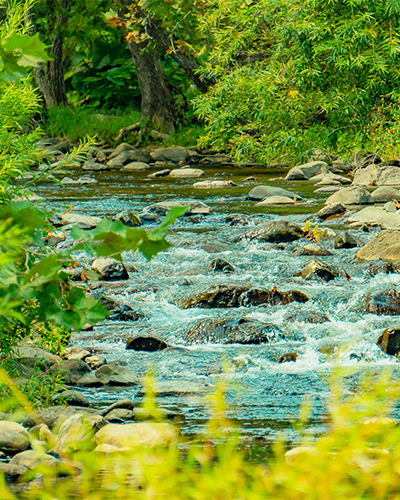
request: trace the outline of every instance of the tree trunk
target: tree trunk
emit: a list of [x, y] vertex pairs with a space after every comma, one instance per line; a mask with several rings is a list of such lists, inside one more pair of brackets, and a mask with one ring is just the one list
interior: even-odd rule
[[[161, 62], [160, 56], [157, 48], [148, 40], [137, 42], [130, 37], [127, 41], [132, 58], [135, 66], [140, 87], [142, 100], [141, 107], [141, 121], [149, 121], [155, 125], [159, 130], [168, 134], [173, 134], [175, 131], [175, 105], [172, 92], [169, 88]], [[125, 37], [127, 32], [123, 29]]]

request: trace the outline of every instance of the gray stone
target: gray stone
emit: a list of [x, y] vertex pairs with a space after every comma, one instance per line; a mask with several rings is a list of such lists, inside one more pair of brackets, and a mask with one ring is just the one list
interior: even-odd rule
[[60, 393], [53, 397], [53, 402], [57, 404], [66, 404], [70, 405], [75, 406], [89, 407], [90, 402], [83, 394], [77, 391], [72, 390], [68, 390]]
[[175, 169], [170, 172], [168, 176], [168, 177], [179, 178], [192, 178], [199, 177], [204, 175], [204, 171], [200, 169], [188, 168], [178, 168], [180, 169]]
[[136, 150], [127, 150], [122, 152], [108, 161], [107, 164], [110, 168], [120, 168], [132, 162], [137, 162], [150, 163], [153, 161], [150, 155], [144, 151]]
[[78, 359], [85, 360], [86, 357], [90, 356], [90, 352], [78, 346], [73, 346], [65, 349], [62, 355], [63, 359]]
[[[400, 231], [394, 230], [383, 230], [357, 252], [355, 259], [359, 261], [366, 261], [382, 259], [382, 255], [386, 252], [388, 252], [391, 247], [400, 245]], [[398, 260], [400, 259], [400, 254]]]
[[105, 171], [109, 170], [109, 167], [107, 165], [93, 161], [88, 161], [82, 166], [82, 170], [87, 171]]
[[165, 169], [158, 171], [151, 174], [146, 177], [150, 178], [155, 178], [164, 177], [168, 176], [171, 171], [170, 169]]
[[7, 481], [13, 482], [17, 481], [20, 477], [28, 471], [28, 468], [18, 465], [7, 463], [0, 462], [0, 473], [2, 473]]
[[20, 466], [30, 470], [38, 467], [44, 465], [48, 467], [52, 467], [56, 466], [61, 463], [58, 459], [51, 455], [43, 453], [33, 450], [27, 450], [22, 452], [15, 455], [10, 462], [10, 465]]
[[197, 200], [188, 199], [190, 200], [182, 200], [167, 202], [162, 202], [156, 203], [145, 208], [145, 212], [150, 213], [154, 213], [162, 216], [166, 214], [171, 208], [176, 207], [187, 206], [189, 207], [184, 215], [208, 215], [211, 211], [209, 207], [205, 204]]
[[323, 173], [328, 172], [329, 168], [328, 164], [323, 161], [313, 161], [305, 164], [299, 165], [295, 167], [290, 170], [284, 180], [307, 180], [316, 175]]
[[260, 201], [270, 196], [285, 196], [294, 199], [301, 199], [301, 196], [297, 195], [297, 194], [287, 190], [283, 188], [272, 186], [264, 185], [260, 185], [252, 189], [248, 194], [249, 199], [257, 201]]
[[133, 212], [132, 212], [128, 210], [127, 211], [121, 212], [112, 217], [112, 220], [121, 222], [125, 225], [129, 227], [138, 227], [142, 225], [142, 222], [139, 216], [138, 216]]
[[130, 171], [143, 171], [150, 170], [151, 168], [151, 166], [149, 164], [142, 162], [135, 161], [127, 164], [123, 167], [123, 170]]
[[295, 203], [293, 199], [285, 196], [269, 196], [256, 204], [256, 206], [271, 206], [286, 205], [290, 205]]
[[216, 188], [233, 187], [238, 186], [233, 181], [229, 180], [206, 180], [208, 181], [203, 181], [194, 183], [192, 187], [195, 188], [213, 189]]
[[392, 201], [394, 199], [400, 202], [400, 190], [394, 188], [389, 186], [380, 186], [371, 193], [371, 198], [374, 203], [384, 203]]
[[332, 266], [318, 259], [314, 259], [307, 264], [304, 268], [299, 271], [295, 273], [295, 276], [300, 276], [307, 280], [320, 279], [325, 281], [329, 281], [334, 279], [340, 276], [345, 274], [333, 266]]
[[29, 447], [30, 443], [30, 439], [28, 431], [21, 425], [15, 422], [0, 420], [0, 450], [8, 454], [14, 454], [25, 450]]
[[72, 359], [68, 360], [65, 360], [58, 364], [58, 369], [64, 383], [70, 385], [75, 385], [81, 377], [86, 374], [91, 372], [89, 365], [80, 359]]
[[139, 385], [140, 383], [139, 379], [129, 370], [127, 368], [111, 363], [112, 364], [105, 365], [96, 370], [96, 375], [99, 380], [105, 385]]
[[304, 232], [301, 227], [287, 220], [278, 220], [276, 221], [271, 221], [263, 225], [256, 228], [245, 234], [245, 237], [250, 240], [255, 239], [272, 243], [287, 242], [293, 241], [304, 237]]
[[92, 270], [99, 274], [101, 280], [107, 281], [120, 280], [124, 280], [129, 279], [128, 273], [123, 263], [122, 262], [110, 257], [101, 257], [94, 260], [92, 264]]
[[37, 347], [29, 346], [18, 346], [17, 356], [20, 361], [24, 364], [34, 367], [39, 367], [45, 370], [49, 369], [51, 367], [55, 364], [60, 364], [63, 360], [58, 356], [50, 353], [41, 348]]
[[76, 224], [83, 229], [91, 229], [96, 227], [100, 223], [102, 219], [99, 217], [79, 214], [77, 213], [71, 213], [66, 212], [58, 215], [61, 219], [62, 225]]
[[91, 451], [95, 446], [94, 439], [94, 432], [93, 423], [88, 420], [85, 415], [78, 413], [65, 420], [60, 427], [58, 435], [58, 446], [62, 451], [67, 452], [80, 450]]
[[393, 213], [388, 212], [383, 208], [375, 206], [365, 208], [360, 211], [355, 213], [349, 217], [348, 222], [353, 226], [362, 226], [366, 224], [374, 226], [378, 226], [384, 229], [400, 229], [400, 216], [399, 212]]
[[344, 205], [348, 205], [367, 204], [372, 202], [371, 196], [369, 192], [362, 188], [357, 186], [350, 186], [352, 187], [343, 188], [338, 191], [332, 195], [326, 200], [325, 204], [330, 205], [340, 203]]
[[316, 215], [318, 217], [323, 220], [327, 219], [327, 218], [336, 215], [334, 216], [345, 214], [343, 213], [347, 210], [344, 204], [340, 203], [337, 203], [333, 204], [327, 205], [320, 210]]
[[115, 409], [124, 409], [133, 410], [134, 406], [134, 402], [132, 400], [128, 399], [118, 400], [117, 402], [112, 404], [106, 408], [102, 410], [101, 410], [100, 414], [103, 416], [108, 416], [106, 415]]
[[171, 147], [161, 148], [151, 152], [151, 156], [154, 161], [170, 161], [174, 163], [178, 163], [181, 161], [186, 161], [189, 156], [188, 150], [185, 148], [177, 146], [178, 147]]
[[135, 419], [135, 412], [132, 410], [120, 408], [116, 408], [118, 409], [114, 409], [105, 416], [106, 420], [111, 423], [123, 423], [127, 421], [130, 421]]
[[230, 273], [235, 271], [235, 267], [227, 261], [223, 259], [219, 258], [212, 260], [208, 268], [210, 272], [219, 272]]
[[128, 151], [137, 151], [137, 149], [133, 146], [127, 143], [121, 143], [113, 150], [109, 157], [110, 160], [116, 157], [123, 152]]
[[328, 172], [328, 173], [324, 175], [322, 179], [315, 185], [319, 186], [323, 186], [339, 184], [340, 185], [349, 185], [351, 184], [351, 180], [349, 178]]
[[343, 249], [341, 248], [347, 249], [356, 247], [362, 245], [362, 243], [348, 232], [347, 230], [336, 237], [334, 243], [334, 247], [337, 249]]

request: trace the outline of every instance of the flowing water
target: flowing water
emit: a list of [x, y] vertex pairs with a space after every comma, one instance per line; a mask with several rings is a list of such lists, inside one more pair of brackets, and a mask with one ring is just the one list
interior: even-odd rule
[[[244, 169], [227, 169], [224, 174], [216, 167], [205, 168], [207, 178], [232, 179], [238, 186], [219, 189], [192, 189], [193, 179], [147, 178], [147, 174], [113, 171], [96, 174], [100, 184], [92, 187], [62, 188], [56, 185], [40, 185], [35, 192], [45, 198], [47, 206], [60, 210], [71, 207], [73, 211], [93, 215], [108, 215], [129, 209], [140, 215], [145, 206], [160, 201], [194, 198], [204, 201], [213, 209], [209, 216], [183, 217], [174, 224], [167, 238], [174, 247], [154, 257], [150, 263], [140, 254], [125, 254], [124, 260], [138, 269], [127, 282], [106, 292], [145, 315], [145, 319], [133, 322], [104, 321], [91, 332], [83, 332], [72, 337], [72, 344], [95, 349], [109, 361], [117, 361], [142, 377], [150, 368], [159, 382], [173, 382], [175, 389], [166, 390], [158, 397], [161, 407], [179, 412], [183, 433], [197, 433], [209, 415], [208, 407], [204, 402], [204, 392], [224, 379], [231, 382], [227, 395], [230, 411], [242, 432], [250, 438], [271, 441], [283, 430], [287, 439], [296, 441], [293, 424], [305, 399], [313, 405], [309, 432], [316, 434], [324, 430], [330, 374], [334, 366], [348, 367], [353, 375], [348, 377], [344, 390], [350, 392], [357, 387], [359, 374], [368, 371], [379, 375], [385, 367], [396, 367], [397, 359], [383, 353], [375, 343], [384, 329], [395, 323], [396, 317], [365, 314], [365, 299], [370, 293], [396, 287], [400, 281], [400, 274], [369, 274], [367, 264], [354, 264], [353, 259], [357, 249], [334, 250], [332, 239], [321, 243], [334, 254], [321, 259], [346, 271], [351, 279], [337, 278], [331, 282], [305, 280], [293, 274], [313, 257], [295, 257], [292, 252], [305, 244], [305, 240], [279, 245], [238, 239], [256, 225], [282, 216], [301, 225], [307, 220], [318, 223], [314, 215], [324, 203], [327, 195], [315, 194], [313, 185], [306, 182], [284, 182], [284, 170]], [[288, 305], [206, 309], [202, 308], [180, 309], [179, 302], [185, 297], [205, 290], [212, 285], [228, 283], [270, 289], [303, 291], [310, 299], [305, 303], [294, 302]], [[209, 318], [236, 319], [244, 317], [256, 319], [273, 325], [283, 333], [285, 339], [260, 345], [188, 344], [182, 334], [196, 321]], [[303, 204], [280, 208], [258, 207], [245, 197], [251, 188], [262, 183], [286, 188], [304, 197]], [[166, 341], [171, 347], [163, 351], [151, 353], [125, 350], [125, 340], [132, 334], [154, 335]], [[136, 398], [138, 388], [86, 389], [85, 393], [94, 403], [111, 402], [124, 397]], [[329, 321], [317, 324], [285, 320], [288, 314], [314, 310], [327, 316]], [[231, 274], [209, 271], [210, 261], [218, 257], [227, 260], [236, 268]], [[337, 232], [347, 227], [347, 215], [322, 225]], [[281, 355], [295, 351], [298, 355], [296, 362], [276, 363]], [[366, 243], [377, 233], [351, 230], [353, 234]], [[145, 229], [152, 229], [158, 223], [145, 221]], [[244, 181], [247, 176], [255, 176], [256, 180]], [[175, 388], [181, 387], [181, 395]]]

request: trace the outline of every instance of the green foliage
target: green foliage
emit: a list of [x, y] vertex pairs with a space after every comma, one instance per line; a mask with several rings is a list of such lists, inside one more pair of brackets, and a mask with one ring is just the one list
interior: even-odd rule
[[390, 133], [392, 126], [376, 113], [377, 109], [391, 104], [397, 110], [400, 104], [398, 91], [400, 39], [397, 35], [400, 26], [399, 3], [391, 0], [372, 2], [368, 0], [349, 1], [333, 0], [328, 2], [320, 0], [266, 0], [242, 2], [235, 0], [218, 2], [206, 1], [208, 9], [202, 19], [204, 30], [214, 38], [215, 44], [206, 69], [219, 81], [208, 94], [197, 99], [196, 112], [207, 121], [207, 131], [201, 143], [219, 148], [228, 147], [239, 157], [252, 155], [263, 161], [278, 159], [295, 159], [307, 154], [314, 148], [343, 151], [368, 144], [372, 133], [381, 127]]
[[112, 114], [107, 110], [97, 110], [87, 107], [75, 107], [71, 106], [65, 107], [53, 108], [48, 110], [48, 116], [45, 121], [43, 127], [47, 135], [66, 138], [73, 142], [75, 142], [86, 135], [94, 137], [99, 141], [104, 140], [113, 145], [116, 137], [120, 129], [138, 122], [140, 118], [140, 113], [130, 107], [125, 111], [121, 111], [116, 115]]

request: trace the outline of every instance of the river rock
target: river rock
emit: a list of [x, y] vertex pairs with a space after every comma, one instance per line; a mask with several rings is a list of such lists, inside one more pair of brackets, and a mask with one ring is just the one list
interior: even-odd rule
[[119, 321], [136, 321], [144, 318], [143, 314], [135, 311], [131, 306], [117, 302], [117, 300], [107, 295], [103, 295], [99, 300], [103, 307], [111, 312], [107, 317], [108, 320]]
[[270, 206], [294, 204], [295, 202], [293, 199], [285, 196], [270, 196], [257, 203], [256, 206]]
[[182, 200], [167, 202], [162, 202], [156, 203], [145, 208], [145, 213], [154, 213], [162, 216], [166, 214], [171, 208], [176, 207], [187, 206], [189, 207], [184, 215], [208, 215], [211, 211], [209, 207], [205, 204], [197, 200], [189, 199], [187, 200]]
[[88, 399], [81, 393], [77, 391], [73, 390], [67, 390], [60, 393], [53, 397], [53, 402], [56, 404], [66, 404], [70, 405], [75, 406], [89, 407], [90, 403]]
[[397, 355], [400, 351], [400, 327], [394, 327], [385, 330], [379, 338], [377, 344], [386, 354], [393, 355]]
[[89, 160], [83, 164], [82, 169], [84, 171], [105, 171], [110, 170], [108, 166], [102, 163], [98, 163], [94, 159], [90, 160]]
[[81, 377], [82, 377], [86, 374], [91, 372], [89, 365], [80, 359], [72, 359], [68, 360], [64, 360], [60, 363], [59, 363], [57, 368], [64, 383], [70, 385], [75, 385]]
[[277, 362], [279, 363], [292, 362], [296, 362], [297, 360], [298, 354], [295, 352], [288, 352], [290, 353], [286, 353], [279, 358]]
[[370, 193], [364, 189], [360, 187], [356, 186], [350, 186], [352, 187], [343, 188], [338, 191], [332, 195], [326, 200], [325, 204], [330, 205], [338, 203], [345, 205], [350, 205], [365, 204], [372, 203], [372, 199]]
[[99, 274], [101, 280], [108, 281], [129, 279], [128, 273], [123, 263], [113, 258], [107, 257], [101, 257], [94, 260], [92, 264], [92, 270]]
[[168, 177], [179, 178], [188, 178], [199, 177], [205, 175], [204, 171], [200, 169], [188, 168], [184, 167], [186, 168], [181, 168], [172, 170], [169, 174]]
[[80, 414], [84, 414], [89, 421], [91, 426], [98, 428], [104, 423], [104, 419], [99, 414], [96, 410], [89, 408], [69, 406], [50, 406], [40, 410], [36, 410], [34, 416], [28, 416], [26, 420], [29, 427], [33, 427], [35, 425], [44, 424], [54, 431], [57, 431], [65, 420], [78, 413]]
[[392, 246], [396, 246], [400, 244], [400, 231], [390, 230], [383, 230], [357, 252], [355, 256], [355, 260], [362, 261], [377, 260], [382, 258], [382, 254], [386, 251]]
[[4, 475], [6, 481], [14, 482], [18, 481], [19, 478], [29, 470], [26, 467], [8, 463], [0, 462], [0, 473]]
[[93, 438], [94, 434], [94, 430], [89, 421], [81, 414], [77, 414], [72, 416], [63, 422], [59, 430], [57, 440], [58, 446], [62, 451], [67, 452], [82, 450], [88, 451], [92, 450], [95, 446]]
[[102, 219], [99, 217], [79, 214], [77, 213], [70, 213], [66, 212], [61, 214], [57, 214], [60, 218], [62, 222], [62, 225], [76, 224], [83, 229], [91, 229], [96, 227], [100, 223]]
[[219, 258], [215, 259], [213, 259], [210, 264], [208, 270], [211, 272], [219, 272], [230, 273], [235, 271], [235, 267], [227, 261], [223, 259]]
[[164, 169], [157, 171], [147, 176], [149, 178], [159, 178], [168, 176], [171, 171], [170, 169]]
[[203, 181], [194, 183], [192, 187], [197, 188], [216, 188], [233, 187], [238, 186], [233, 181], [229, 180], [206, 180], [208, 181]]
[[49, 467], [54, 467], [61, 463], [58, 459], [51, 455], [43, 453], [33, 450], [27, 450], [22, 452], [15, 455], [10, 462], [11, 465], [21, 466], [27, 469], [34, 469], [42, 465]]
[[374, 190], [371, 194], [372, 201], [375, 203], [385, 203], [394, 200], [400, 201], [400, 190], [394, 188], [389, 186], [380, 186]]
[[395, 273], [400, 274], [400, 262], [396, 263], [390, 262], [376, 261], [378, 262], [371, 262], [368, 268], [367, 269], [367, 273], [372, 276], [375, 276], [380, 273], [387, 274]]
[[314, 190], [314, 193], [330, 194], [335, 193], [343, 189], [341, 185], [333, 185], [329, 186], [324, 186]]
[[301, 322], [315, 324], [322, 324], [331, 320], [324, 314], [317, 311], [307, 310], [305, 311], [296, 311], [292, 313], [287, 314], [284, 318], [285, 322]]
[[105, 358], [97, 356], [90, 356], [85, 359], [85, 362], [89, 365], [92, 370], [95, 370], [106, 364], [107, 364], [107, 360]]
[[172, 147], [161, 148], [151, 152], [151, 156], [153, 161], [158, 161], [178, 163], [182, 161], [186, 161], [189, 157], [189, 153], [187, 149], [183, 147], [178, 146]]
[[30, 443], [30, 439], [28, 431], [21, 425], [15, 422], [0, 420], [0, 450], [8, 454], [13, 454], [18, 453], [25, 450], [29, 447]]
[[177, 446], [178, 440], [179, 432], [173, 425], [166, 423], [132, 423], [123, 425], [113, 424], [108, 424], [97, 432], [95, 436], [99, 444], [108, 444], [120, 448], [132, 449], [140, 447], [152, 448], [161, 447]]
[[33, 367], [38, 367], [44, 370], [50, 369], [53, 365], [62, 363], [62, 359], [58, 356], [50, 353], [41, 348], [32, 346], [18, 346], [17, 357], [20, 362], [26, 365]]
[[345, 213], [346, 209], [345, 205], [341, 203], [333, 203], [335, 204], [331, 204], [327, 205], [317, 212], [316, 216], [323, 220], [327, 219], [327, 218], [335, 215], [336, 216], [342, 215]]
[[83, 185], [98, 184], [97, 180], [91, 177], [85, 176], [84, 176], [77, 179], [73, 179], [69, 177], [65, 177], [59, 182], [65, 186]]
[[379, 226], [383, 229], [400, 229], [400, 212], [393, 213], [389, 212], [383, 208], [376, 206], [370, 206], [372, 207], [367, 207], [355, 213], [349, 217], [348, 222], [353, 226], [362, 226], [366, 224], [374, 226]]
[[336, 268], [318, 259], [314, 259], [307, 264], [303, 269], [295, 273], [294, 276], [300, 276], [307, 280], [317, 279], [321, 279], [325, 281], [329, 281], [334, 279], [344, 274]]
[[300, 199], [302, 197], [292, 192], [280, 187], [264, 185], [260, 185], [253, 188], [248, 194], [250, 200], [260, 201], [268, 197], [273, 196], [283, 196], [288, 197], [292, 199]]
[[112, 423], [123, 423], [130, 420], [134, 420], [135, 418], [135, 412], [132, 410], [117, 408], [108, 413], [105, 418], [106, 418], [107, 422]]
[[361, 246], [360, 241], [357, 239], [347, 231], [345, 231], [337, 236], [335, 239], [334, 244], [335, 249], [345, 249], [354, 248], [358, 246]]
[[118, 365], [114, 363], [109, 364], [105, 365], [96, 370], [96, 377], [105, 385], [139, 385], [140, 383], [139, 379], [129, 370], [127, 368]]
[[327, 172], [320, 181], [316, 183], [316, 186], [338, 185], [347, 185], [351, 184], [351, 180], [348, 178], [343, 176], [337, 175], [331, 172]]
[[[183, 380], [179, 380], [177, 381], [157, 382], [152, 388], [154, 392], [157, 396], [170, 396], [199, 395], [203, 395], [211, 391], [215, 390], [215, 386], [209, 383], [195, 382], [191, 382]], [[135, 419], [138, 420], [148, 419], [153, 417], [147, 413], [140, 412], [139, 408], [135, 410]], [[137, 396], [145, 396], [146, 388], [142, 386]], [[164, 415], [168, 416], [164, 410]]]
[[153, 352], [163, 350], [169, 346], [165, 342], [157, 338], [148, 336], [149, 337], [132, 337], [128, 339], [126, 345], [126, 349], [131, 349], [136, 351], [140, 351]]
[[218, 319], [201, 320], [184, 332], [183, 337], [187, 342], [199, 344], [207, 343], [228, 344], [260, 344], [283, 340], [285, 337], [278, 327], [249, 318], [241, 318], [239, 319], [218, 320]]
[[330, 169], [333, 173], [339, 174], [344, 173], [349, 173], [353, 170], [353, 166], [351, 164], [344, 161], [340, 159], [333, 161], [331, 166]]
[[319, 174], [328, 172], [329, 168], [328, 164], [323, 161], [312, 161], [305, 164], [299, 165], [295, 167], [290, 170], [284, 180], [307, 180], [314, 176]]
[[142, 225], [142, 222], [139, 216], [138, 216], [133, 212], [132, 212], [128, 210], [119, 213], [112, 217], [111, 220], [116, 221], [122, 222], [125, 225], [129, 227], [138, 227]]
[[134, 407], [134, 403], [132, 400], [128, 399], [118, 400], [117, 402], [110, 405], [106, 408], [102, 410], [101, 410], [100, 414], [103, 416], [107, 416], [109, 413], [115, 409], [125, 409], [132, 410]]
[[245, 238], [252, 240], [255, 239], [272, 243], [289, 242], [302, 238], [305, 234], [301, 227], [296, 224], [286, 220], [278, 220], [274, 221], [271, 221], [250, 231], [245, 234]]
[[357, 171], [354, 177], [353, 182], [354, 185], [365, 186], [400, 186], [400, 170], [398, 166], [391, 166], [383, 165], [385, 166], [379, 165], [370, 165], [365, 168], [358, 170]]
[[149, 164], [142, 162], [134, 161], [136, 162], [127, 163], [129, 164], [124, 165], [122, 169], [125, 171], [142, 171], [151, 170], [151, 166]]
[[150, 155], [144, 151], [138, 150], [128, 150], [120, 153], [116, 156], [111, 159], [107, 162], [107, 166], [111, 168], [120, 168], [132, 162], [152, 163], [153, 161]]
[[182, 302], [182, 308], [196, 307], [211, 308], [224, 308], [244, 306], [268, 304], [272, 305], [283, 304], [287, 304], [294, 301], [305, 302], [308, 300], [307, 296], [301, 292], [295, 291], [280, 292], [276, 289], [268, 290], [261, 290], [248, 287], [233, 285], [214, 285], [204, 292], [190, 297]]
[[331, 252], [327, 249], [319, 245], [312, 243], [306, 245], [295, 250], [293, 253], [294, 256], [327, 256], [332, 255], [332, 252]]
[[400, 315], [400, 298], [399, 294], [394, 290], [388, 291], [378, 292], [367, 298], [366, 303], [366, 312], [379, 315]]
[[137, 151], [137, 149], [133, 146], [128, 143], [121, 143], [113, 150], [109, 157], [109, 159], [112, 159], [116, 157], [121, 153], [127, 151]]
[[79, 359], [84, 360], [91, 354], [89, 351], [78, 346], [73, 346], [65, 349], [62, 355], [63, 359]]

